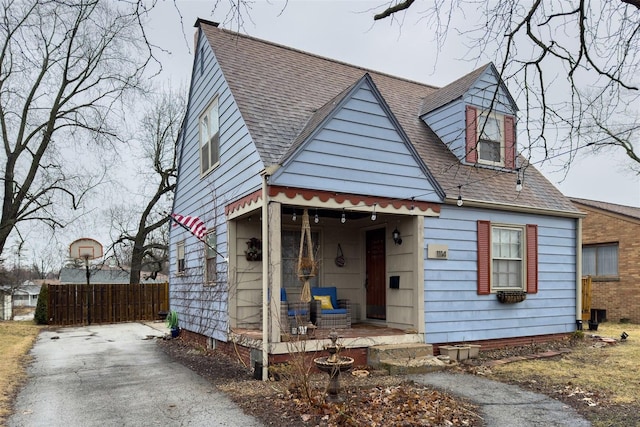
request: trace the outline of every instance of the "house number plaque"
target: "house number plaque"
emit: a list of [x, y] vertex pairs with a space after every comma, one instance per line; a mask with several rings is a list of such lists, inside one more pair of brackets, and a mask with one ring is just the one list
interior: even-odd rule
[[430, 259], [448, 259], [448, 246], [441, 244], [429, 244], [427, 250], [427, 257]]

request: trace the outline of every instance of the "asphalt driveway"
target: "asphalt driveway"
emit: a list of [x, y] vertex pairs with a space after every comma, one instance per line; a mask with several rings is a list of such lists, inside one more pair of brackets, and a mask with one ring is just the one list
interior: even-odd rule
[[174, 362], [159, 349], [155, 342], [155, 337], [162, 336], [164, 332], [139, 323], [128, 323], [74, 328], [63, 328], [56, 331], [42, 331], [30, 353], [34, 359], [28, 370], [28, 381], [17, 397], [14, 413], [8, 420], [9, 427], [28, 426], [142, 426], [165, 425], [198, 426], [261, 426], [256, 419], [246, 415], [222, 393], [204, 379], [186, 367]]

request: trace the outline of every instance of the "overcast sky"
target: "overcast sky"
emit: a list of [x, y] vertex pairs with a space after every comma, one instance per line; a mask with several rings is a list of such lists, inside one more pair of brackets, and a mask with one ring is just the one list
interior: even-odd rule
[[[463, 59], [467, 53], [463, 38], [450, 33], [444, 50], [437, 52], [432, 33], [420, 14], [423, 4], [416, 2], [405, 16], [402, 25], [386, 20], [374, 23], [372, 16], [383, 8], [384, 0], [373, 1], [363, 0], [349, 1], [291, 0], [286, 4], [280, 1], [258, 1], [251, 6], [250, 12], [243, 11], [244, 24], [240, 31], [249, 35], [345, 62], [436, 86], [444, 86], [487, 62], [495, 59], [495, 52], [488, 52], [478, 62]], [[566, 195], [640, 207], [640, 178], [629, 170], [630, 160], [622, 153], [596, 156], [579, 156], [566, 176], [564, 171], [557, 171], [560, 163], [538, 166], [548, 179]], [[227, 19], [227, 0], [222, 0], [218, 10], [212, 11], [215, 0], [177, 1], [179, 13], [171, 0], [162, 0], [152, 15], [151, 28], [151, 39], [171, 52], [162, 77], [171, 79], [174, 87], [179, 84], [187, 86], [191, 72], [194, 26], [197, 17], [222, 23]], [[225, 23], [224, 27], [238, 30], [237, 24]], [[466, 18], [478, 20], [479, 15], [475, 14]]]
[[[386, 0], [329, 1], [290, 0], [286, 6], [284, 2], [256, 0], [248, 14], [244, 11], [245, 22], [241, 32], [263, 39], [370, 69], [437, 86], [443, 86], [496, 58], [495, 52], [484, 52], [484, 56], [476, 62], [463, 59], [467, 53], [463, 39], [457, 38], [455, 33], [450, 34], [444, 49], [438, 53], [427, 23], [419, 18], [424, 2], [416, 2], [400, 25], [389, 20], [373, 23], [372, 15], [381, 10]], [[152, 13], [149, 31], [150, 40], [169, 53], [160, 54], [164, 69], [158, 80], [170, 81], [173, 88], [188, 87], [193, 59], [194, 24], [197, 17], [224, 23], [227, 11], [221, 8], [212, 13], [215, 0], [185, 1], [177, 0], [178, 12], [173, 0], [159, 0], [157, 7]], [[579, 156], [567, 174], [556, 171], [560, 164], [536, 166], [567, 196], [584, 198], [631, 206], [640, 207], [640, 177], [629, 170], [630, 160], [622, 153], [597, 156]], [[40, 248], [28, 248], [29, 256], [39, 261], [47, 251], [58, 254], [66, 254], [69, 242], [82, 237], [94, 237], [107, 246], [111, 243], [108, 230], [104, 230], [104, 214], [97, 211], [59, 232], [55, 240], [44, 242], [39, 238]], [[30, 223], [31, 230], [22, 230], [31, 247], [34, 234], [46, 235], [47, 230]], [[461, 18], [478, 21], [479, 13]], [[228, 0], [219, 0], [223, 7], [228, 7]], [[519, 109], [524, 109], [523, 101], [518, 101]], [[456, 23], [464, 28], [466, 22]]]

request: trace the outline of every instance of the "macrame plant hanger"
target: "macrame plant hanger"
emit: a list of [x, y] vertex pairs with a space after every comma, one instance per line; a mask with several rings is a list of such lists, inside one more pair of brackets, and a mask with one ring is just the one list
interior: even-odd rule
[[314, 259], [313, 250], [313, 245], [311, 237], [311, 233], [309, 219], [308, 210], [304, 209], [302, 221], [301, 235], [297, 270], [300, 281], [303, 282], [303, 286], [300, 300], [303, 302], [311, 302], [311, 297], [309, 280], [317, 274], [317, 265]]

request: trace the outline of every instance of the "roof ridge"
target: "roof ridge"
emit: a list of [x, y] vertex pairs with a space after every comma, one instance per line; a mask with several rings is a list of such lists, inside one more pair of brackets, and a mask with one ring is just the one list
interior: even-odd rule
[[372, 73], [394, 79], [403, 81], [433, 89], [440, 89], [440, 87], [430, 84], [376, 70], [364, 67], [318, 54], [302, 50], [297, 48], [245, 34], [217, 26], [209, 24], [210, 21], [198, 19], [197, 23], [202, 23], [207, 24], [211, 27], [216, 30], [222, 31], [230, 35], [234, 35], [262, 43], [289, 50], [298, 53], [350, 67], [362, 70], [363, 74], [368, 73]]

